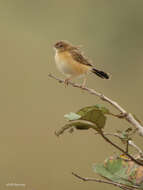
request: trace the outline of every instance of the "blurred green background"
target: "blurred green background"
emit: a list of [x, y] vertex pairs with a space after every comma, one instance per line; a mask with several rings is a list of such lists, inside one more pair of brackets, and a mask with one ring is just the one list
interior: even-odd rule
[[[54, 135], [54, 131], [64, 125], [65, 121], [63, 115], [72, 111], [76, 111], [80, 108], [88, 105], [99, 104], [110, 106], [93, 96], [71, 87], [65, 88], [52, 79], [48, 77], [48, 73], [52, 73], [59, 77], [63, 77], [55, 67], [53, 45], [58, 40], [67, 40], [76, 45], [82, 45], [86, 55], [94, 62], [97, 67], [106, 71], [112, 74], [112, 79], [109, 81], [102, 80], [94, 75], [89, 77], [88, 82], [88, 86], [97, 90], [117, 101], [126, 109], [131, 112], [136, 113], [140, 119], [143, 119], [142, 108], [143, 87], [142, 89], [143, 76], [143, 0], [77, 0], [70, 1], [64, 0], [42, 0], [38, 1], [30, 0], [0, 0], [0, 81], [1, 85], [0, 98], [0, 170], [1, 173], [0, 189], [6, 189], [15, 190], [16, 187], [7, 187], [6, 183], [26, 184], [26, 187], [19, 187], [16, 189], [36, 190], [41, 189], [58, 190], [71, 190], [76, 189], [83, 190], [101, 188], [111, 189], [110, 185], [91, 183], [81, 183], [71, 175], [72, 171], [79, 173], [84, 176], [95, 176], [92, 170], [92, 165], [96, 162], [101, 162], [107, 157], [111, 155], [115, 150], [104, 142], [100, 137], [94, 135], [90, 132], [78, 131], [72, 135], [66, 134], [59, 138]], [[124, 129], [129, 126], [128, 123], [114, 119], [109, 118], [106, 130], [118, 129], [119, 128]], [[143, 145], [142, 141], [139, 138], [138, 145]], [[75, 82], [81, 82], [79, 79]]]

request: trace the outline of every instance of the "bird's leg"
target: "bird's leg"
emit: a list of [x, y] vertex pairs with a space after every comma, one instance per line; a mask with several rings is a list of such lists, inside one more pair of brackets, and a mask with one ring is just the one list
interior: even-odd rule
[[84, 88], [86, 84], [87, 78], [85, 77], [81, 86], [81, 88]]
[[67, 87], [69, 83], [69, 81], [73, 78], [71, 77], [67, 78], [66, 78], [64, 82], [65, 83], [65, 87]]

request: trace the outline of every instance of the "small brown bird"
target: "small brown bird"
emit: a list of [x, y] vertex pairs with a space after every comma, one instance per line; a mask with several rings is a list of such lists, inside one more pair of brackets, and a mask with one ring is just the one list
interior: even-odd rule
[[67, 78], [65, 80], [65, 84], [68, 85], [69, 80], [70, 80], [77, 77], [84, 76], [84, 80], [82, 86], [83, 87], [84, 87], [86, 82], [86, 78], [87, 74], [91, 72], [95, 74], [103, 79], [109, 79], [109, 74], [95, 68], [90, 62], [82, 53], [79, 49], [78, 47], [72, 45], [68, 42], [64, 41], [59, 41], [54, 45], [55, 51], [56, 49], [55, 59], [57, 67]]

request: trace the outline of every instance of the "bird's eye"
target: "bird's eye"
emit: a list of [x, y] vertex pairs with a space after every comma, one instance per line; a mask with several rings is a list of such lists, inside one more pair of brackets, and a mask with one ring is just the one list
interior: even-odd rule
[[63, 44], [59, 44], [59, 47], [63, 47]]
[[65, 45], [61, 42], [57, 42], [54, 46], [56, 47], [54, 48], [63, 48], [64, 46]]

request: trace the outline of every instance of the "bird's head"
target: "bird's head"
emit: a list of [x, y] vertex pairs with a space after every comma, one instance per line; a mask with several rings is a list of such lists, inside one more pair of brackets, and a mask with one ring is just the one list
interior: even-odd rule
[[68, 42], [64, 41], [58, 41], [58, 42], [54, 44], [54, 48], [59, 51], [64, 51], [68, 50], [71, 46]]

